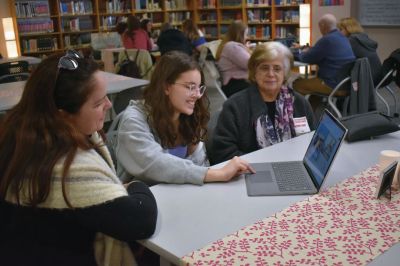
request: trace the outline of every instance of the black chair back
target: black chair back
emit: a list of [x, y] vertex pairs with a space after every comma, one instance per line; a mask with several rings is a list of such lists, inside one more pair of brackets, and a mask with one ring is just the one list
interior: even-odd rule
[[8, 83], [12, 82], [23, 81], [28, 79], [30, 74], [28, 73], [19, 73], [15, 74], [12, 74], [0, 76], [0, 83]]
[[28, 73], [29, 71], [29, 63], [26, 61], [15, 61], [13, 62], [8, 62], [0, 64], [0, 76], [7, 75], [11, 75], [21, 73]]

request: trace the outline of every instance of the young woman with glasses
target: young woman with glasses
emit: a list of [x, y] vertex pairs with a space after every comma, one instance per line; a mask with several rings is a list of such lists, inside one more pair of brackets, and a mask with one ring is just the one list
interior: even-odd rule
[[286, 46], [278, 42], [267, 42], [256, 47], [248, 62], [249, 79], [252, 84], [249, 88], [234, 95], [225, 102], [212, 138], [213, 158], [218, 163], [234, 156], [239, 156], [289, 139], [314, 129], [314, 116], [310, 105], [303, 97], [287, 85], [293, 59], [291, 52]]
[[199, 66], [195, 60], [186, 54], [176, 51], [171, 51], [162, 56], [156, 66], [149, 85], [145, 88], [143, 101], [132, 101], [122, 115], [118, 131], [118, 139], [116, 147], [116, 155], [118, 162], [118, 174], [124, 181], [133, 178], [142, 180], [149, 184], [160, 183], [186, 183], [201, 184], [205, 182], [226, 181], [243, 172], [252, 171], [248, 163], [240, 158], [235, 157], [220, 169], [209, 169], [204, 146], [202, 142], [206, 135], [207, 123], [209, 119], [208, 100], [205, 96], [206, 87], [202, 83], [202, 77]]
[[68, 51], [64, 56], [54, 55], [47, 58], [35, 69], [25, 86], [21, 100], [5, 117], [0, 124], [0, 260], [2, 265], [133, 265], [134, 258], [127, 242], [146, 238], [152, 235], [155, 229], [157, 214], [156, 202], [150, 190], [144, 183], [138, 182], [123, 185], [116, 175], [112, 161], [104, 142], [101, 132], [107, 110], [111, 109], [111, 104], [107, 96], [106, 85], [96, 63], [87, 59], [81, 59], [76, 52]]

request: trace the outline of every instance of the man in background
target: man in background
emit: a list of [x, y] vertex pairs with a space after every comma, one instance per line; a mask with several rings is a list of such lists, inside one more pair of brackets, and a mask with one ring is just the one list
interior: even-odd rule
[[[307, 47], [302, 50], [299, 50], [299, 54], [295, 55], [296, 59], [302, 62], [319, 65], [318, 66], [317, 78], [299, 79], [293, 82], [293, 88], [297, 91], [304, 95], [311, 94], [329, 95], [332, 90], [340, 81], [336, 77], [339, 70], [345, 65], [355, 60], [355, 56], [353, 52], [349, 41], [337, 28], [337, 21], [334, 15], [330, 14], [325, 14], [320, 19], [318, 24], [322, 36], [312, 48]], [[310, 98], [311, 105], [313, 106], [314, 111], [321, 99], [315, 98]]]

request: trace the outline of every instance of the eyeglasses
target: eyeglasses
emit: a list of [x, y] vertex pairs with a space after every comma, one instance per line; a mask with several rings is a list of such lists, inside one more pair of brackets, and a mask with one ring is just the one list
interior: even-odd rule
[[265, 73], [269, 73], [272, 69], [272, 72], [276, 74], [280, 74], [283, 70], [283, 67], [279, 65], [272, 65], [262, 64], [264, 65], [260, 65], [258, 68], [259, 71], [265, 74]]
[[79, 53], [77, 51], [73, 50], [67, 50], [66, 55], [62, 56], [59, 60], [58, 65], [58, 69], [61, 69], [74, 70], [78, 68], [78, 63], [76, 59], [80, 59], [81, 57]]
[[174, 83], [174, 84], [183, 86], [184, 87], [188, 90], [188, 96], [193, 96], [197, 93], [196, 92], [198, 93], [200, 97], [203, 96], [204, 93], [206, 89], [206, 87], [207, 86], [203, 85], [197, 87], [197, 85], [193, 83], [186, 83], [188, 84], [180, 83]]

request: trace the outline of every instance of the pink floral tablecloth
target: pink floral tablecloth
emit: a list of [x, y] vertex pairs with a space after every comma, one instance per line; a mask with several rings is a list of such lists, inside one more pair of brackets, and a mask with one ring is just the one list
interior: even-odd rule
[[377, 167], [372, 167], [361, 173], [345, 180], [341, 183], [303, 201], [294, 204], [288, 208], [272, 216], [241, 229], [234, 233], [214, 242], [203, 248], [186, 255], [182, 259], [183, 264], [198, 265], [364, 265], [371, 261], [400, 240], [400, 192], [393, 193], [391, 201], [374, 199], [375, 188], [379, 175]]

